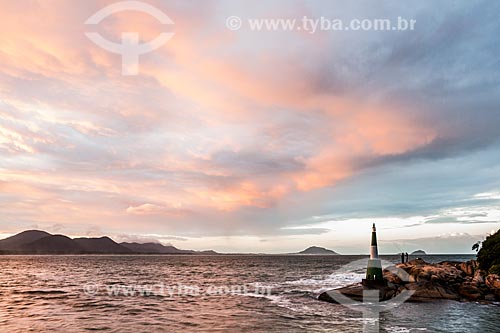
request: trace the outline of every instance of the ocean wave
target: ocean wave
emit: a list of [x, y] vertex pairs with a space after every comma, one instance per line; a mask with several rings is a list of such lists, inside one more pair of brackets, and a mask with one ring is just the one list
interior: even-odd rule
[[311, 278], [307, 278], [278, 282], [257, 282], [252, 284], [257, 287], [269, 288], [279, 293], [282, 292], [299, 291], [311, 293], [319, 293], [327, 289], [337, 288], [360, 282], [364, 276], [364, 274], [354, 273], [345, 273], [341, 274], [332, 274], [325, 277]]

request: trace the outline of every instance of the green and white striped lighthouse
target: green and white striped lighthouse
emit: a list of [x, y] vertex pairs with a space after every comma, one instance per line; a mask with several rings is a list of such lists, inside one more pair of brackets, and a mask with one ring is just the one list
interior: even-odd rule
[[377, 240], [375, 223], [373, 223], [371, 239], [370, 258], [368, 261], [366, 277], [366, 281], [367, 280], [383, 281], [383, 277], [381, 261], [378, 256]]

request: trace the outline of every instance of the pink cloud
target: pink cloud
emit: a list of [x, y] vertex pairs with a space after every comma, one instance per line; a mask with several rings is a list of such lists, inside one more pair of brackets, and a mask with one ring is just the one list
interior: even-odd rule
[[140, 215], [152, 215], [175, 216], [182, 216], [190, 213], [189, 211], [180, 207], [171, 207], [163, 205], [158, 205], [149, 203], [145, 203], [137, 206], [129, 206], [126, 210], [127, 214]]
[[[76, 4], [65, 1], [31, 2], [29, 6], [14, 2], [4, 4], [0, 30], [9, 32], [2, 35], [0, 57], [0, 96], [20, 112], [0, 113], [0, 147], [7, 158], [0, 179], [15, 184], [5, 188], [5, 192], [35, 200], [37, 204], [21, 203], [23, 210], [40, 210], [29, 219], [40, 221], [83, 223], [88, 220], [101, 221], [110, 228], [119, 226], [121, 218], [138, 225], [146, 217], [159, 224], [164, 216], [193, 221], [192, 212], [202, 214], [206, 212], [222, 219], [233, 212], [255, 209], [263, 212], [271, 210], [295, 193], [330, 187], [361, 172], [358, 160], [401, 154], [424, 146], [435, 138], [437, 130], [423, 125], [418, 118], [406, 117], [412, 113], [382, 102], [360, 101], [356, 91], [335, 94], [316, 89], [314, 70], [304, 59], [322, 53], [326, 45], [321, 38], [311, 36], [304, 43], [316, 47], [308, 54], [301, 49], [285, 54], [257, 43], [251, 50], [236, 47], [239, 37], [213, 23], [216, 13], [208, 3], [205, 16], [195, 9], [174, 4], [167, 10], [175, 22], [176, 36], [161, 49], [140, 59], [140, 77], [121, 77], [120, 58], [101, 49], [85, 38], [83, 21], [109, 1], [97, 1]], [[153, 38], [160, 28], [145, 15], [124, 13], [104, 23], [100, 31], [115, 38], [123, 31], [140, 31], [145, 40]], [[229, 152], [230, 158], [217, 160], [221, 152]], [[162, 2], [153, 3], [163, 9]]]

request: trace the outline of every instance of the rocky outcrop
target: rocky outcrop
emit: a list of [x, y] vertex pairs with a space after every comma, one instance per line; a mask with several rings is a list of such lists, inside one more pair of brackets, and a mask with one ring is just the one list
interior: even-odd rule
[[[406, 290], [413, 292], [409, 300], [415, 302], [425, 302], [442, 299], [460, 301], [485, 301], [489, 302], [500, 301], [500, 276], [493, 274], [487, 275], [478, 268], [478, 263], [474, 260], [466, 262], [444, 262], [433, 264], [428, 263], [421, 259], [417, 259], [403, 264], [399, 264], [388, 270], [384, 270], [384, 277], [386, 285], [378, 287], [370, 287], [364, 286], [360, 283], [334, 290], [357, 301], [363, 301], [363, 291], [369, 289], [379, 289], [379, 301], [391, 299]], [[320, 300], [337, 303], [328, 290], [319, 296]]]
[[500, 276], [495, 274], [491, 274], [487, 276], [485, 280], [485, 283], [489, 288], [494, 289], [500, 289]]
[[475, 271], [478, 267], [478, 265], [477, 261], [473, 260], [470, 261], [459, 263], [459, 268], [468, 276], [473, 276]]

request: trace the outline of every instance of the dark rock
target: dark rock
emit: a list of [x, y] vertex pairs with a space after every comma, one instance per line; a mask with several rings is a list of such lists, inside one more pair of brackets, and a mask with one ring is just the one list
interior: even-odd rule
[[475, 271], [474, 276], [472, 280], [473, 283], [477, 285], [480, 285], [485, 283], [484, 274], [485, 276], [484, 271], [483, 271], [479, 269]]
[[495, 289], [497, 290], [493, 290], [495, 297], [497, 301], [500, 301], [500, 289]]
[[469, 300], [475, 301], [480, 299], [483, 298], [480, 291], [476, 286], [464, 284], [459, 287], [458, 290], [459, 295]]
[[485, 283], [489, 288], [494, 289], [500, 289], [500, 276], [495, 274], [490, 274], [486, 277], [485, 282]]
[[458, 300], [460, 297], [453, 291], [443, 286], [430, 282], [420, 283], [412, 283], [405, 286], [408, 290], [413, 290], [414, 292], [410, 300], [413, 301], [421, 301], [437, 299], [443, 299]]
[[387, 300], [391, 298], [396, 294], [396, 290], [394, 287], [386, 286], [382, 286], [374, 288], [365, 286], [361, 284], [354, 284], [348, 286], [324, 292], [319, 295], [318, 299], [324, 301], [332, 303], [338, 303], [332, 295], [335, 291], [354, 300], [359, 302], [363, 302], [363, 290], [379, 290], [379, 301], [383, 301]]
[[389, 283], [398, 284], [402, 284], [403, 282], [401, 278], [397, 275], [389, 271], [384, 271], [384, 279]]
[[474, 273], [477, 268], [478, 268], [478, 264], [476, 260], [471, 260], [469, 261], [460, 263], [458, 266], [458, 268], [464, 272], [467, 276], [474, 276]]

